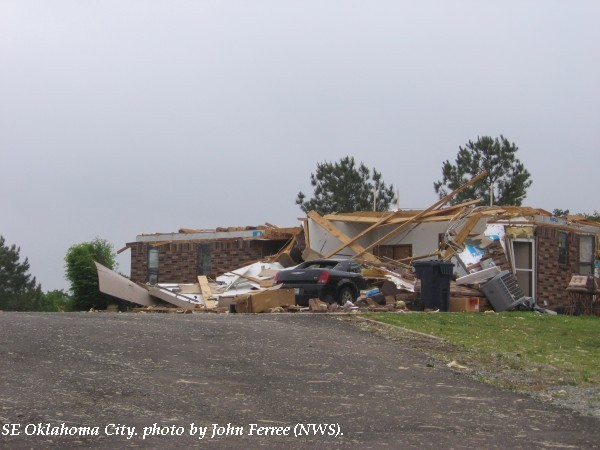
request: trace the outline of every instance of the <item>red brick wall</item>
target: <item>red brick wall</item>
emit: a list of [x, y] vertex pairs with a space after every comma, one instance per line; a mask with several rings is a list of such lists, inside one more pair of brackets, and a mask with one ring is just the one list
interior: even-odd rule
[[[128, 244], [131, 250], [131, 280], [138, 282], [145, 283], [147, 279], [147, 257], [149, 248], [157, 248], [160, 249], [158, 277], [159, 283], [197, 283], [197, 261], [200, 245], [204, 242], [182, 242], [167, 243], [156, 247], [152, 247], [147, 243], [134, 243]], [[255, 262], [275, 253], [284, 245], [286, 241], [270, 241], [235, 239], [228, 240], [209, 241], [211, 250], [211, 272], [209, 276], [214, 277]]]
[[130, 249], [131, 255], [131, 272], [130, 276], [131, 280], [138, 282], [144, 283], [146, 281], [147, 259], [147, 245], [140, 243], [131, 243], [127, 244]]
[[[543, 307], [546, 301], [549, 309], [559, 310], [569, 305], [569, 295], [566, 289], [571, 279], [572, 275], [577, 274], [579, 267], [579, 234], [568, 232], [568, 256], [566, 264], [559, 264], [559, 229], [552, 227], [536, 226], [535, 231], [535, 237], [537, 250], [536, 257], [537, 272], [536, 299], [538, 305]], [[491, 258], [496, 266], [504, 270], [513, 270], [499, 243], [495, 241], [488, 249], [487, 258]], [[487, 308], [485, 300], [480, 307], [481, 311]]]
[[574, 233], [568, 232], [568, 260], [566, 264], [559, 264], [559, 236], [560, 230], [555, 228], [538, 226], [535, 231], [537, 250], [537, 294], [536, 298], [538, 305], [543, 306], [545, 301], [549, 309], [559, 309], [568, 306], [569, 301], [569, 297], [566, 289], [571, 279], [572, 275], [577, 274], [579, 265], [579, 236]]

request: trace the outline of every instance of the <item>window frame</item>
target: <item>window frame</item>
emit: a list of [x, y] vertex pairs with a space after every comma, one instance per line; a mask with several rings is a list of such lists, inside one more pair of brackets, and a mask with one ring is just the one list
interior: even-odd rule
[[[592, 235], [580, 235], [579, 238], [580, 242], [579, 249], [579, 265], [578, 269], [580, 275], [593, 275], [595, 268], [594, 252], [595, 248], [595, 237]], [[586, 250], [584, 247], [584, 242], [589, 242], [589, 249]], [[585, 255], [586, 251], [589, 252], [589, 260], [583, 259]]]
[[558, 256], [558, 263], [564, 266], [568, 265], [569, 261], [569, 233], [563, 231], [559, 231], [558, 244], [559, 253]]
[[202, 275], [206, 276], [211, 274], [212, 270], [212, 247], [210, 242], [202, 242], [197, 245], [196, 260], [196, 272], [198, 277]]
[[159, 280], [160, 253], [160, 249], [157, 247], [149, 247], [147, 254], [147, 283], [153, 285], [158, 284]]

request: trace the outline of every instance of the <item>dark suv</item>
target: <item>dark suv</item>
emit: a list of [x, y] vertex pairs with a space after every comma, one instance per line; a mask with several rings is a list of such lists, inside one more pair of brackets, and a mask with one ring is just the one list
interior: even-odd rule
[[318, 298], [328, 303], [336, 302], [343, 305], [347, 301], [354, 302], [359, 295], [361, 289], [365, 289], [366, 283], [361, 274], [362, 266], [354, 260], [348, 259], [319, 259], [305, 262], [293, 268], [280, 270], [274, 278], [274, 284], [281, 284], [286, 288], [291, 288], [295, 289], [296, 304], [307, 307], [310, 298]]

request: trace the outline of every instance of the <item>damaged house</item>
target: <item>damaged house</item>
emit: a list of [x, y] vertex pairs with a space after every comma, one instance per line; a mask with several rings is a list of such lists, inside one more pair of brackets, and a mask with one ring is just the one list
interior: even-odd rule
[[[321, 215], [312, 210], [303, 220], [301, 227], [279, 228], [271, 225], [210, 230], [180, 230], [176, 233], [142, 234], [121, 250], [131, 250], [131, 279], [126, 279], [98, 266], [101, 292], [142, 305], [155, 305], [158, 300], [186, 308], [224, 306], [227, 300], [254, 291], [262, 292], [261, 307], [291, 305], [286, 288], [274, 293], [272, 285], [277, 271], [316, 258], [351, 258], [362, 264], [362, 275], [371, 287], [381, 288], [387, 302], [410, 300], [417, 309], [451, 310], [452, 300], [477, 300], [477, 308], [501, 311], [519, 308], [541, 308], [568, 313], [579, 313], [600, 314], [596, 300], [598, 269], [600, 257], [600, 223], [578, 216], [556, 217], [544, 210], [527, 207], [499, 206], [479, 206], [476, 200], [453, 206], [445, 206], [453, 196], [477, 180], [481, 174], [427, 209], [378, 212], [337, 213]], [[418, 305], [437, 278], [445, 279], [449, 284], [436, 286], [436, 304]], [[427, 271], [439, 272], [439, 276], [424, 277]], [[248, 311], [257, 311], [249, 306]]]
[[493, 277], [508, 274], [525, 297], [530, 297], [539, 305], [560, 311], [571, 307], [572, 300], [567, 289], [574, 276], [597, 276], [597, 266], [600, 255], [600, 224], [581, 217], [558, 218], [543, 210], [523, 207], [479, 207], [472, 204], [466, 204], [445, 208], [432, 208], [421, 211], [373, 212], [320, 215], [311, 211], [304, 224], [306, 243], [305, 256], [321, 255], [325, 257], [339, 256], [362, 259], [373, 264], [384, 263], [394, 270], [424, 260], [440, 260], [452, 262], [458, 283], [453, 283], [453, 289], [458, 289], [457, 285], [471, 285], [477, 287]]
[[[212, 230], [181, 229], [176, 233], [159, 233], [138, 235], [135, 242], [128, 243], [119, 252], [129, 249], [131, 253], [131, 280], [138, 283], [195, 283], [199, 274], [213, 278], [219, 275], [266, 258], [270, 256], [280, 254], [279, 258], [290, 258], [290, 254], [300, 254], [296, 251], [282, 252], [301, 231], [300, 227], [280, 228], [270, 225], [252, 227], [239, 227], [219, 228]], [[286, 266], [292, 262], [283, 261]]]
[[198, 309], [227, 311], [231, 304], [236, 303], [245, 307], [245, 312], [259, 312], [276, 307], [295, 305], [293, 292], [272, 287], [272, 280], [275, 273], [283, 268], [296, 263], [291, 255], [300, 254], [296, 247], [301, 227], [279, 228], [269, 224], [258, 227], [234, 227], [211, 230], [198, 230], [182, 229], [175, 233], [144, 234], [137, 236], [136, 242], [128, 243], [120, 252], [131, 249], [131, 278], [126, 278], [96, 262], [100, 292], [146, 308], [193, 310]]

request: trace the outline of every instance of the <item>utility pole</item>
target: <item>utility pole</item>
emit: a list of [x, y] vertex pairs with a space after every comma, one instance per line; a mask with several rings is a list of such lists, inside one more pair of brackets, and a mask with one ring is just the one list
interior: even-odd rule
[[376, 192], [377, 192], [375, 187], [373, 187], [373, 210], [375, 213], [376, 209]]

